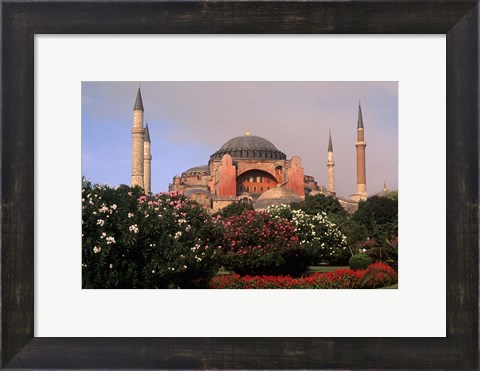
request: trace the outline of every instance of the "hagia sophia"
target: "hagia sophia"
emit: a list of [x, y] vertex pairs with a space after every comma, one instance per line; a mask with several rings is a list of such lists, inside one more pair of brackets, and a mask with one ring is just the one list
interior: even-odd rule
[[[267, 139], [253, 135], [248, 129], [245, 134], [226, 141], [208, 160], [207, 164], [193, 167], [183, 172], [181, 176], [175, 175], [168, 191], [175, 190], [196, 201], [214, 212], [236, 202], [252, 203], [256, 210], [263, 210], [269, 206], [300, 201], [307, 195], [324, 194], [336, 197], [334, 177], [334, 154], [331, 133], [329, 135], [326, 164], [328, 176], [328, 187], [319, 187], [313, 176], [306, 175], [300, 157], [296, 155], [290, 158]], [[151, 164], [152, 158], [150, 150], [151, 144], [148, 125], [144, 126], [144, 110], [140, 86], [137, 92], [133, 113], [132, 144], [132, 167], [131, 186], [140, 186], [147, 192], [151, 192]], [[350, 212], [356, 210], [359, 201], [367, 199], [366, 176], [366, 164], [364, 130], [361, 106], [359, 102], [357, 123], [356, 160], [357, 177], [356, 192], [349, 199], [337, 198], [343, 207]]]

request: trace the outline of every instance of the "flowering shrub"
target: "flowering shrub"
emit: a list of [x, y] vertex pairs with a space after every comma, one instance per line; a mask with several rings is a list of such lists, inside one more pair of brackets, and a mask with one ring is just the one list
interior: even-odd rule
[[173, 192], [154, 195], [145, 195], [140, 188], [132, 188], [125, 186], [113, 188], [85, 183], [82, 190], [82, 267], [84, 288], [170, 288], [199, 286], [206, 283], [218, 270], [215, 260], [216, 249], [214, 236], [217, 229], [206, 211], [195, 202]]
[[[309, 276], [300, 278], [293, 278], [290, 276], [241, 276], [237, 274], [226, 275], [214, 277], [210, 283], [210, 288], [221, 289], [358, 289], [362, 288], [367, 289], [372, 288], [385, 287], [391, 285], [397, 281], [397, 277], [395, 271], [387, 265], [383, 263], [375, 263], [365, 270], [359, 270], [355, 271], [347, 269], [342, 269], [326, 273], [315, 273]], [[382, 264], [382, 266], [377, 265]]]
[[373, 288], [383, 287], [391, 285], [397, 282], [398, 276], [394, 269], [387, 264], [380, 262], [376, 262], [364, 270], [363, 274], [363, 278], [362, 285], [366, 287]]
[[304, 211], [292, 209], [289, 205], [270, 206], [267, 211], [276, 219], [285, 218], [295, 227], [303, 253], [304, 253], [309, 265], [314, 265], [323, 262], [327, 262], [341, 255], [347, 248], [347, 239], [336, 225], [329, 221], [325, 212], [320, 212], [315, 215], [306, 214]]
[[296, 274], [305, 270], [306, 265], [303, 259], [302, 247], [299, 243], [295, 228], [288, 220], [281, 218], [274, 218], [266, 212], [256, 212], [252, 210], [248, 210], [237, 216], [233, 216], [222, 219], [218, 216], [217, 223], [221, 223], [224, 228], [223, 245], [221, 249], [221, 262], [225, 269], [241, 274]]

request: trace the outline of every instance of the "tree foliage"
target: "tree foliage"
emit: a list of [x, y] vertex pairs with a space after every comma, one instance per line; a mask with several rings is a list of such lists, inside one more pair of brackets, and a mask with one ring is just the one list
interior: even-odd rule
[[236, 216], [241, 215], [244, 211], [253, 210], [253, 208], [252, 204], [248, 203], [239, 202], [235, 202], [225, 207], [216, 213], [216, 215], [220, 215], [225, 218], [232, 216]]
[[383, 243], [394, 235], [398, 234], [398, 203], [397, 199], [377, 196], [373, 196], [364, 201], [360, 201], [358, 211], [353, 215], [352, 220], [362, 225], [367, 229], [369, 236], [374, 238], [381, 243]]
[[303, 211], [307, 214], [314, 215], [324, 212], [330, 217], [334, 215], [342, 217], [346, 217], [347, 213], [336, 198], [322, 194], [318, 194], [312, 196], [306, 195], [304, 201], [290, 204], [293, 209], [299, 209]]

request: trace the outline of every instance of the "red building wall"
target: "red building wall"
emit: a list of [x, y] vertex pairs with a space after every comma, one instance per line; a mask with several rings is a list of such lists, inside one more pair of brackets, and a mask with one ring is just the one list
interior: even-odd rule
[[301, 160], [298, 156], [294, 156], [290, 161], [290, 165], [286, 172], [287, 174], [287, 181], [286, 187], [292, 190], [298, 195], [302, 197], [304, 196], [304, 188], [305, 184], [304, 179], [304, 170], [301, 164]]
[[221, 164], [218, 168], [215, 181], [215, 193], [219, 196], [236, 196], [236, 168], [232, 162], [232, 157], [227, 154], [222, 157]]

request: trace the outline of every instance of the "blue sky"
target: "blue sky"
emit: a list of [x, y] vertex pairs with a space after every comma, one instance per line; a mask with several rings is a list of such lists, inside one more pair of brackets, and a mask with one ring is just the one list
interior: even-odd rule
[[[356, 176], [355, 147], [358, 103], [361, 99], [366, 143], [367, 190], [369, 194], [382, 191], [384, 179], [389, 189], [398, 189], [398, 82], [141, 82], [145, 119], [149, 123], [152, 157], [152, 192], [166, 191], [174, 176], [193, 166], [207, 164], [210, 156], [230, 138], [244, 134], [248, 126], [252, 134], [266, 138], [289, 157], [300, 156], [306, 174], [314, 176], [320, 185], [327, 185], [327, 171], [326, 162], [329, 128], [332, 132], [335, 166], [335, 187], [338, 195], [346, 197], [356, 192]], [[130, 183], [131, 169], [131, 132], [134, 105], [138, 82], [82, 82], [82, 174], [96, 183], [115, 185]]]

